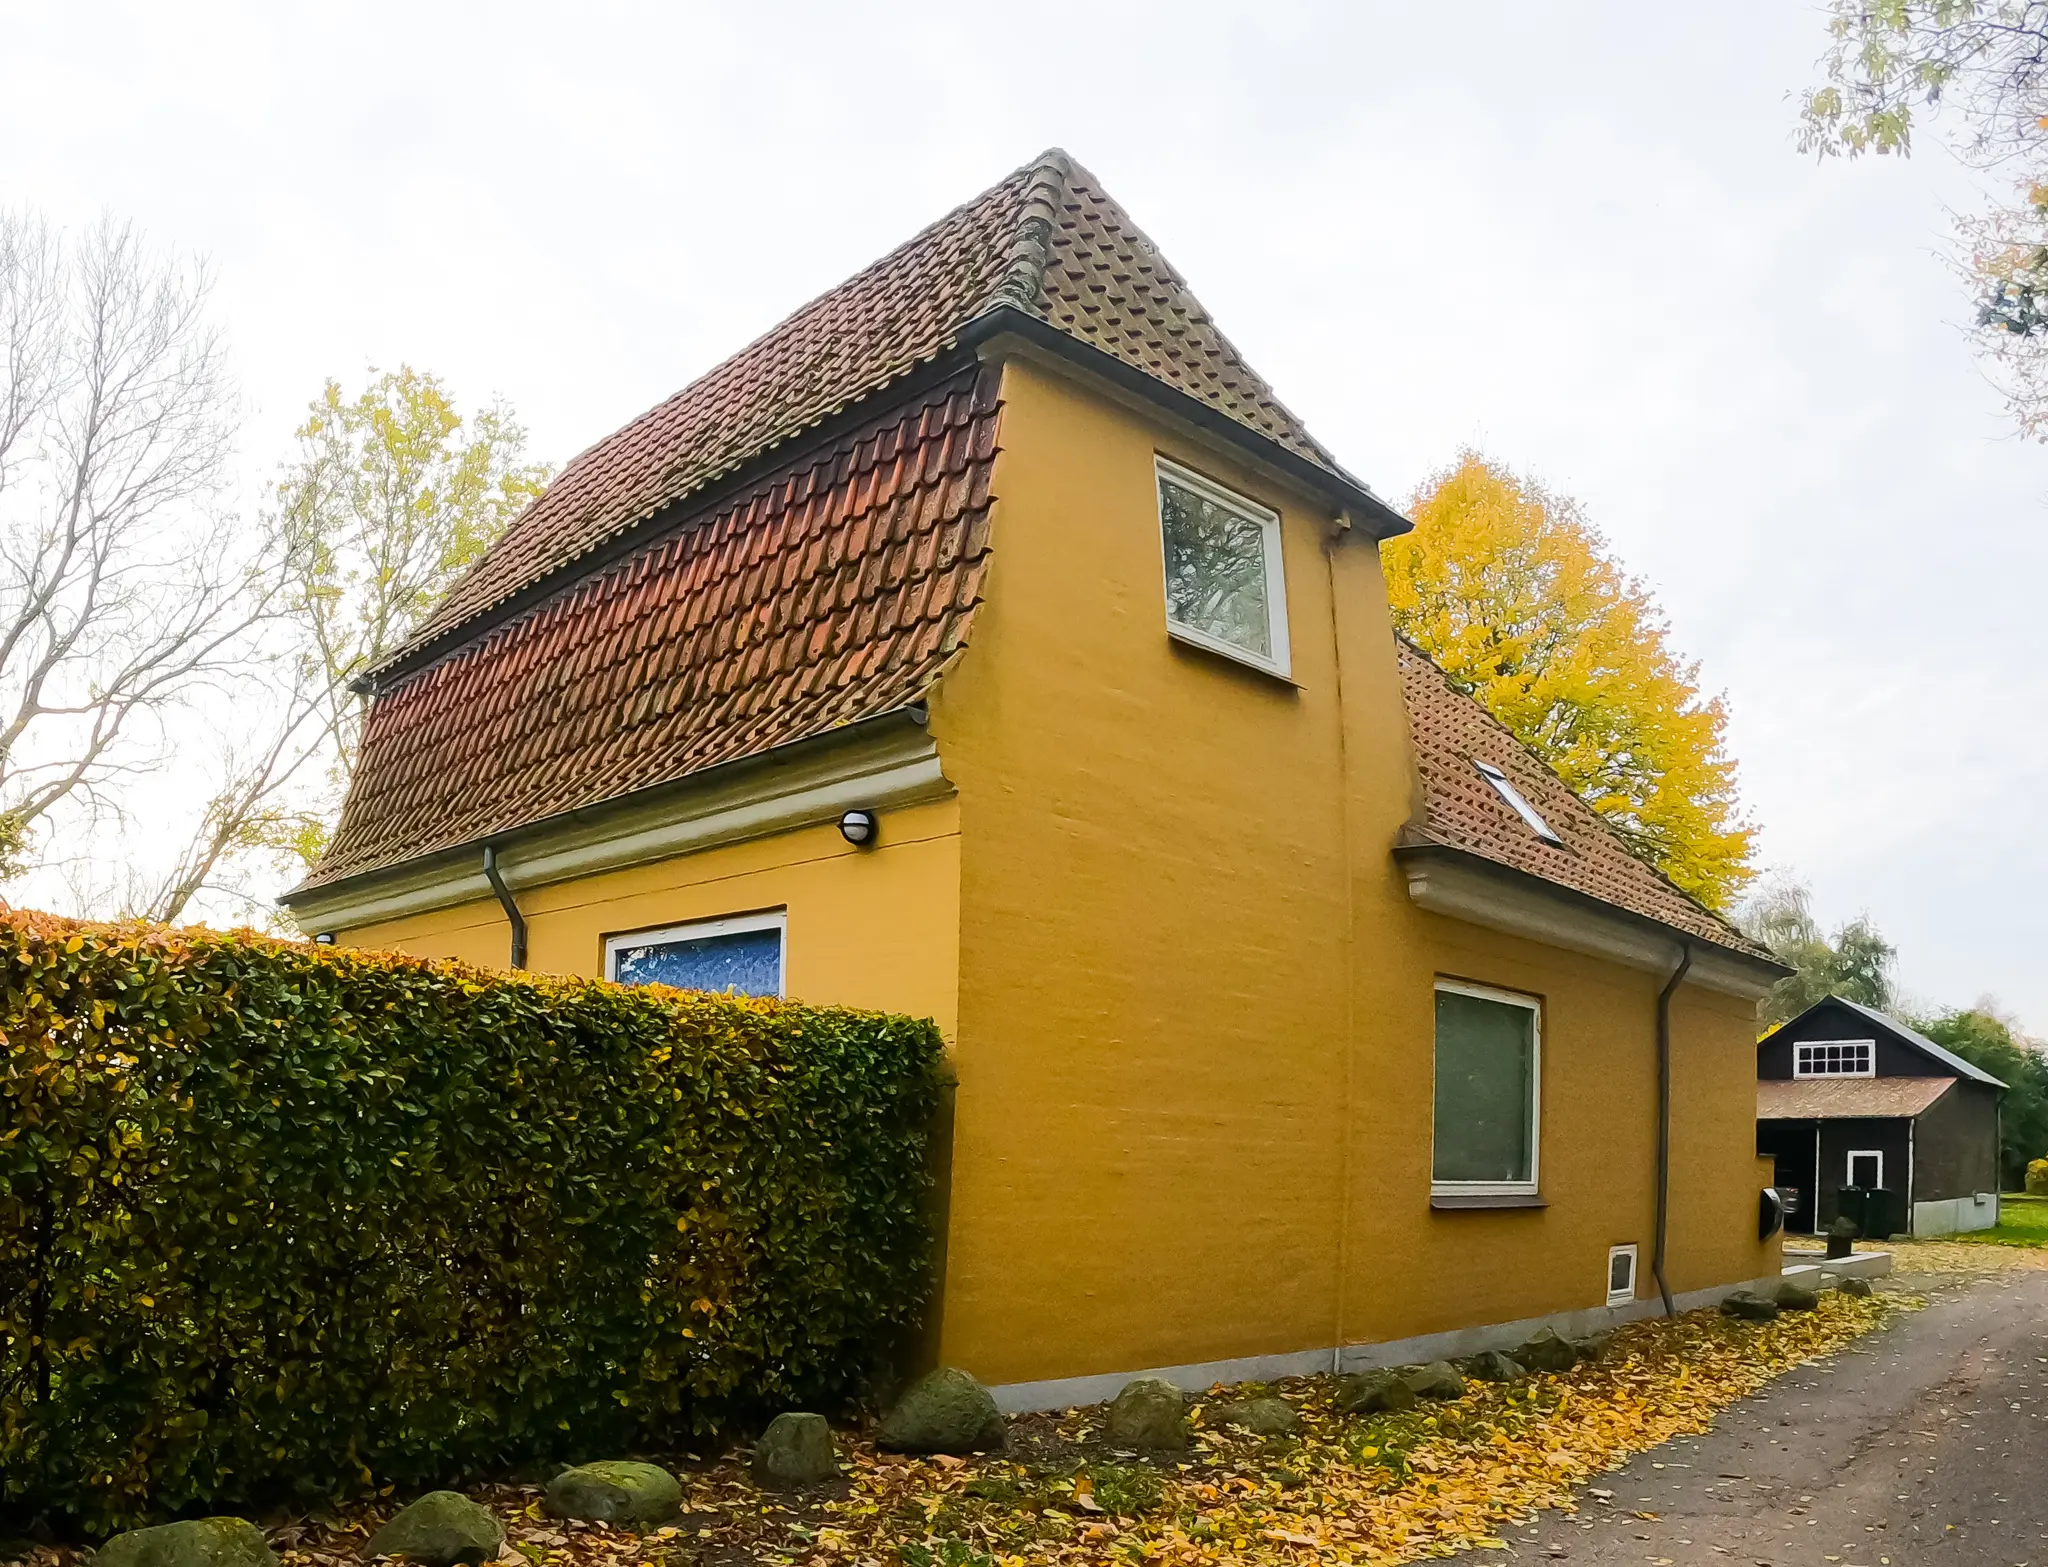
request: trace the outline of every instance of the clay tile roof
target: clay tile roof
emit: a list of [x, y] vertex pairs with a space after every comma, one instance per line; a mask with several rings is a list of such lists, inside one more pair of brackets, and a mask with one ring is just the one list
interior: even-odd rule
[[901, 708], [920, 699], [964, 642], [988, 561], [989, 478], [996, 452], [998, 372], [973, 366], [919, 397], [898, 403], [840, 438], [811, 448], [757, 482], [655, 530], [628, 552], [440, 659], [380, 689], [367, 719], [357, 766], [333, 842], [302, 890], [435, 853]]
[[1945, 1077], [1898, 1077], [1890, 1078], [1820, 1078], [1758, 1081], [1758, 1119], [1841, 1119], [1875, 1117], [1909, 1117], [1921, 1114], [1951, 1089], [1956, 1079]]
[[[1398, 640], [1402, 682], [1423, 796], [1420, 815], [1405, 828], [1405, 844], [1442, 846], [1479, 856], [1741, 954], [1773, 961], [1770, 954], [1628, 852], [1615, 831], [1473, 697], [1454, 688], [1440, 668], [1411, 643]], [[1477, 770], [1475, 759], [1497, 766], [1563, 841], [1562, 848], [1546, 843], [1533, 832]]]
[[1356, 486], [1239, 355], [1165, 258], [1088, 172], [1055, 148], [925, 229], [910, 241], [810, 303], [678, 393], [574, 458], [417, 630], [402, 660], [642, 522], [949, 351], [964, 326], [999, 306], [1011, 306], [1095, 347]]

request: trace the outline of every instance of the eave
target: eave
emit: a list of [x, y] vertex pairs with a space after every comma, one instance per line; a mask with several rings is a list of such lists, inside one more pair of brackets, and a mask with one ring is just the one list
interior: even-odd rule
[[1462, 849], [1436, 844], [1402, 844], [1393, 851], [1414, 904], [1431, 912], [1665, 976], [1688, 949], [1693, 957], [1685, 982], [1752, 1001], [1759, 999], [1792, 970], [1777, 962], [1744, 953]]

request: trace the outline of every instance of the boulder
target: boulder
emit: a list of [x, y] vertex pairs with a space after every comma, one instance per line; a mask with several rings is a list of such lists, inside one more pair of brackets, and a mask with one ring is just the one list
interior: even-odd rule
[[1532, 1372], [1558, 1373], [1572, 1369], [1580, 1359], [1579, 1351], [1553, 1328], [1543, 1328], [1533, 1335], [1513, 1352], [1513, 1359]]
[[1604, 1357], [1612, 1343], [1613, 1336], [1611, 1331], [1601, 1331], [1570, 1341], [1581, 1363], [1597, 1362]]
[[106, 1542], [95, 1555], [94, 1562], [109, 1567], [277, 1567], [278, 1559], [258, 1526], [240, 1518], [223, 1516], [177, 1522], [118, 1534]]
[[1448, 1400], [1462, 1398], [1466, 1392], [1465, 1380], [1456, 1367], [1446, 1361], [1437, 1361], [1403, 1370], [1402, 1375], [1410, 1390], [1420, 1399]]
[[1383, 1369], [1342, 1377], [1338, 1382], [1337, 1407], [1342, 1414], [1361, 1414], [1395, 1412], [1413, 1407], [1418, 1396], [1398, 1372]]
[[1212, 1409], [1210, 1417], [1212, 1424], [1231, 1426], [1263, 1436], [1276, 1436], [1290, 1434], [1299, 1425], [1299, 1417], [1291, 1405], [1277, 1397], [1264, 1397], [1219, 1404]]
[[1471, 1357], [1466, 1362], [1466, 1373], [1478, 1380], [1499, 1383], [1506, 1383], [1524, 1379], [1529, 1374], [1517, 1360], [1502, 1352], [1492, 1349]]
[[1187, 1446], [1188, 1432], [1184, 1401], [1180, 1389], [1159, 1377], [1140, 1377], [1125, 1385], [1110, 1406], [1103, 1439], [1112, 1447], [1149, 1451], [1176, 1450]]
[[1720, 1309], [1723, 1314], [1735, 1318], [1752, 1321], [1768, 1321], [1777, 1318], [1780, 1309], [1777, 1301], [1748, 1289], [1740, 1289], [1732, 1292], [1722, 1300]]
[[1868, 1279], [1856, 1276], [1846, 1276], [1839, 1279], [1836, 1288], [1839, 1293], [1854, 1297], [1869, 1297], [1874, 1294], [1874, 1290]]
[[940, 1367], [913, 1384], [883, 1418], [877, 1435], [880, 1447], [905, 1452], [960, 1454], [1002, 1448], [1005, 1438], [1004, 1420], [989, 1391], [964, 1370]]
[[680, 1509], [683, 1489], [675, 1475], [657, 1465], [627, 1461], [601, 1461], [564, 1470], [546, 1485], [545, 1510], [554, 1517], [596, 1522], [638, 1529], [654, 1528], [672, 1521]]
[[445, 1490], [427, 1493], [395, 1515], [362, 1547], [366, 1557], [401, 1555], [434, 1567], [453, 1567], [496, 1560], [504, 1546], [504, 1531], [496, 1514], [457, 1493]]
[[1780, 1283], [1775, 1295], [1775, 1301], [1781, 1311], [1797, 1311], [1812, 1310], [1819, 1305], [1819, 1297], [1816, 1290], [1802, 1283], [1788, 1280]]
[[777, 1415], [755, 1445], [751, 1468], [757, 1484], [774, 1489], [790, 1489], [827, 1482], [838, 1477], [837, 1457], [829, 1425], [824, 1417], [813, 1413], [787, 1412]]

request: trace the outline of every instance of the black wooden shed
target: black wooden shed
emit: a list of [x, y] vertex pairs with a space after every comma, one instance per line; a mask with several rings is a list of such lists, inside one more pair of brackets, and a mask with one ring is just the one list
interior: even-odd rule
[[1837, 1216], [1839, 1191], [1847, 1184], [1895, 1193], [1894, 1210], [1916, 1236], [1992, 1227], [1998, 1219], [1999, 1099], [2006, 1085], [1883, 1012], [1831, 997], [1767, 1034], [1759, 1043], [1758, 1152], [1775, 1162], [1774, 1183], [1788, 1201], [1787, 1229], [1803, 1232], [1822, 1230]]

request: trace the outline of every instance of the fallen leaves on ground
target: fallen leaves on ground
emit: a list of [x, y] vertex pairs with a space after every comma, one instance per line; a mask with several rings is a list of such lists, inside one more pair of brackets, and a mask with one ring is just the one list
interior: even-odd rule
[[[687, 1505], [677, 1524], [647, 1535], [546, 1517], [538, 1486], [479, 1486], [469, 1492], [505, 1518], [512, 1567], [1033, 1567], [1363, 1564], [1384, 1567], [1475, 1547], [1503, 1548], [1499, 1526], [1542, 1508], [1576, 1509], [1575, 1487], [1671, 1437], [1705, 1431], [1720, 1410], [1788, 1369], [1838, 1349], [1897, 1310], [1897, 1297], [1853, 1298], [1828, 1292], [1817, 1309], [1754, 1325], [1703, 1312], [1620, 1328], [1603, 1357], [1566, 1373], [1506, 1385], [1474, 1383], [1467, 1398], [1392, 1415], [1346, 1416], [1335, 1411], [1333, 1378], [1298, 1378], [1263, 1390], [1287, 1396], [1302, 1416], [1296, 1434], [1274, 1439], [1207, 1427], [1197, 1406], [1193, 1446], [1171, 1460], [1149, 1460], [1102, 1445], [1099, 1408], [1014, 1420], [1008, 1453], [964, 1459], [879, 1454], [869, 1439], [841, 1438], [849, 1476], [839, 1485], [790, 1496], [759, 1490], [737, 1458], [679, 1464]], [[397, 1504], [389, 1500], [283, 1524], [270, 1534], [288, 1567], [338, 1567], [359, 1562], [360, 1546]], [[74, 1553], [44, 1546], [28, 1559], [57, 1567]], [[1975, 1256], [2005, 1249], [1949, 1247]]]
[[1975, 1273], [2048, 1268], [2048, 1248], [1937, 1240], [1918, 1241], [1892, 1240], [1885, 1244], [1894, 1257], [1894, 1272], [1905, 1274], [1932, 1273]]
[[[1568, 1373], [1504, 1385], [1475, 1383], [1467, 1398], [1392, 1415], [1341, 1416], [1332, 1378], [1306, 1378], [1275, 1385], [1303, 1417], [1295, 1435], [1269, 1439], [1206, 1427], [1198, 1405], [1192, 1448], [1170, 1460], [1149, 1461], [1102, 1445], [1099, 1408], [1015, 1420], [1008, 1453], [961, 1460], [878, 1453], [868, 1439], [842, 1440], [850, 1475], [838, 1486], [789, 1497], [756, 1489], [737, 1459], [683, 1469], [687, 1509], [677, 1525], [646, 1536], [545, 1518], [535, 1488], [493, 1487], [472, 1492], [507, 1518], [511, 1561], [536, 1567], [729, 1567], [748, 1561], [802, 1567], [1074, 1567], [1084, 1564], [1396, 1564], [1476, 1546], [1500, 1548], [1499, 1526], [1541, 1508], [1574, 1509], [1574, 1489], [1637, 1452], [1709, 1426], [1720, 1410], [1786, 1370], [1832, 1351], [1881, 1323], [1898, 1302], [1825, 1294], [1818, 1309], [1752, 1325], [1705, 1312], [1622, 1327], [1603, 1357]], [[351, 1558], [387, 1507], [274, 1534], [289, 1564], [331, 1567]]]

